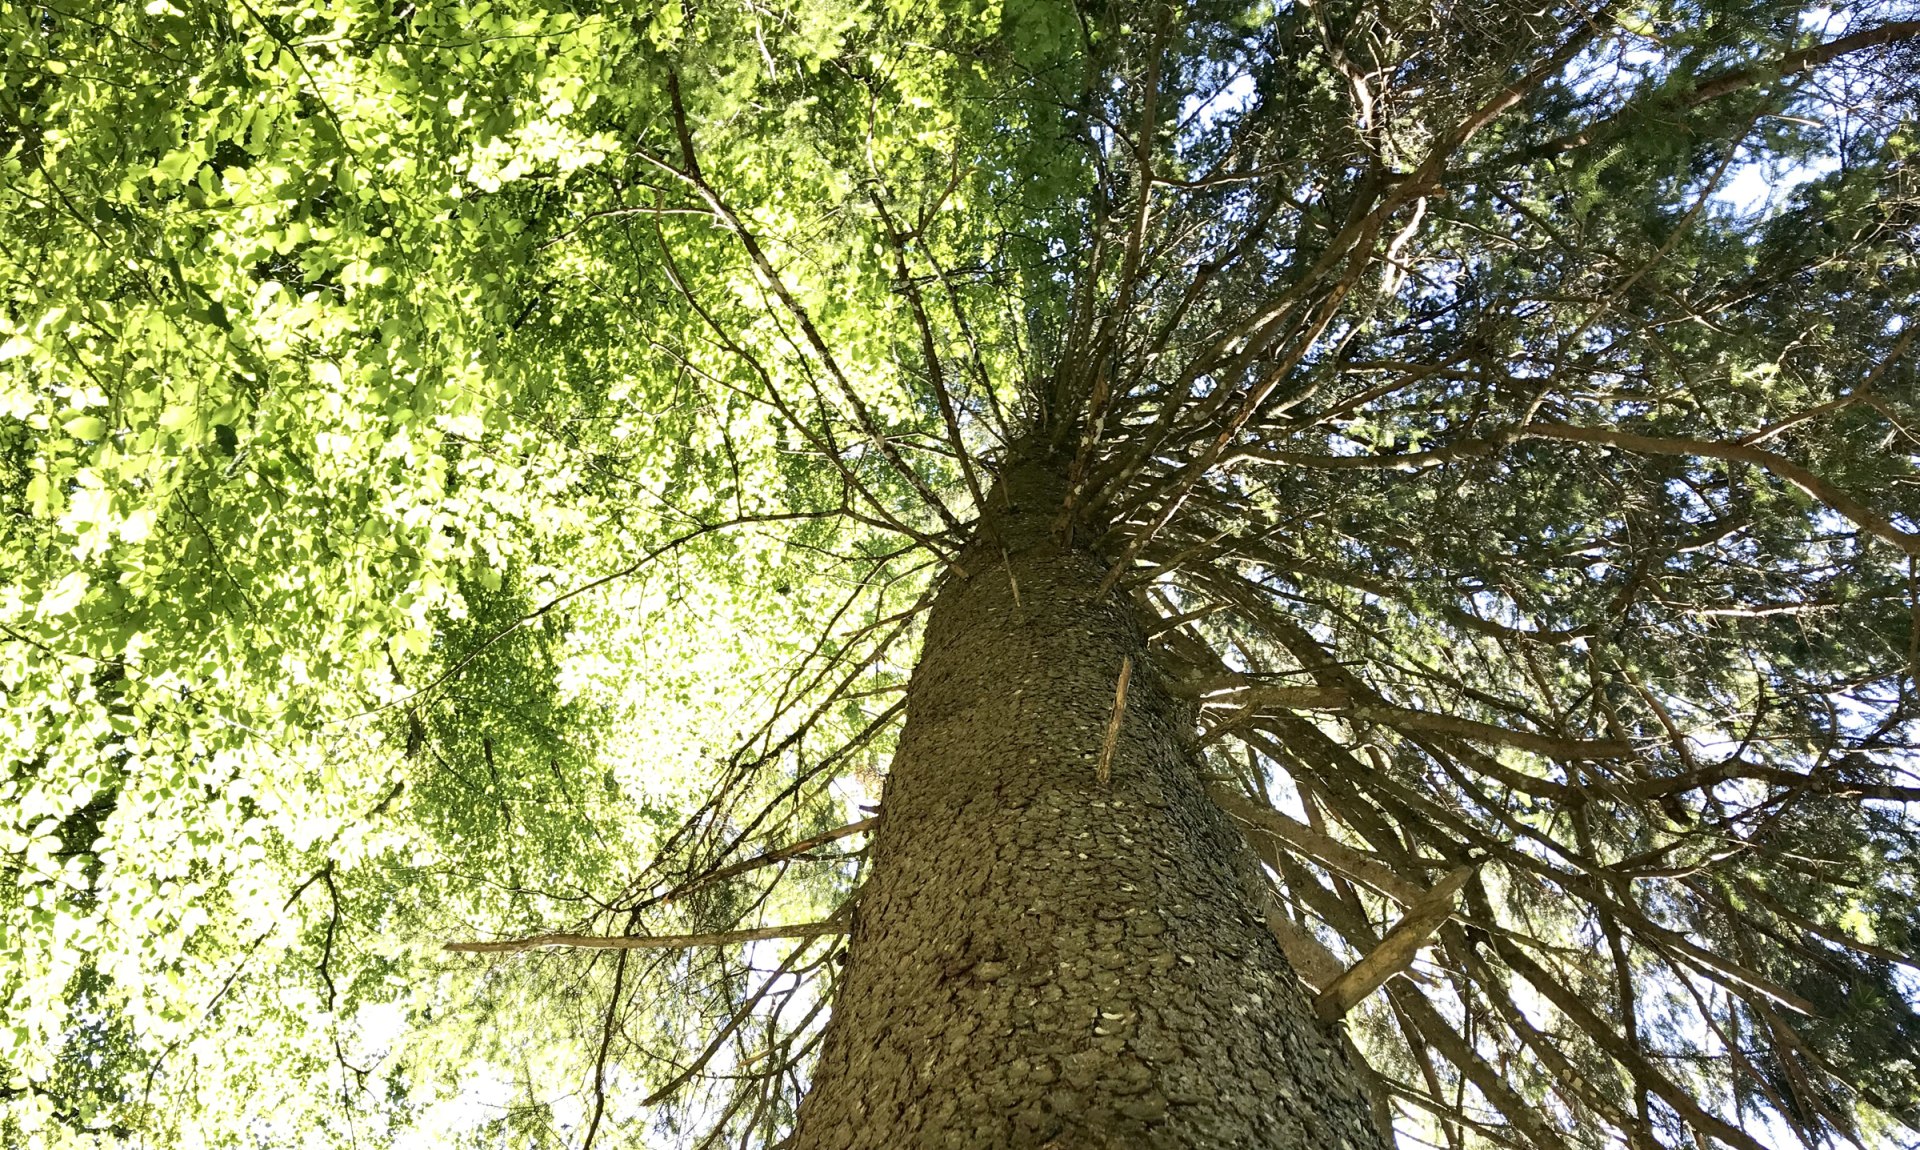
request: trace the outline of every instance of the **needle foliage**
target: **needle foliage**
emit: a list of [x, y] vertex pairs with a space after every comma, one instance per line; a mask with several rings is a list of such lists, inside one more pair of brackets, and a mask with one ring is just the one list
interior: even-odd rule
[[[1920, 14], [1901, 4], [1659, 0], [1628, 5], [918, 0], [617, 3], [193, 0], [0, 4], [0, 1140], [21, 1146], [775, 1145], [787, 1130], [830, 1004], [845, 918], [929, 598], [955, 569], [998, 469], [1014, 458], [1062, 459], [1071, 491], [1058, 526], [1154, 624], [1162, 671], [1191, 697], [1212, 785], [1269, 865], [1271, 924], [1310, 990], [1358, 960], [1441, 877], [1470, 867], [1457, 907], [1416, 961], [1346, 1015], [1372, 1093], [1409, 1147], [1913, 1146], [1920, 1117], [1915, 910], [1920, 701], [1920, 425], [1913, 342], [1920, 285]], [[694, 942], [449, 955], [441, 944], [559, 935]]]

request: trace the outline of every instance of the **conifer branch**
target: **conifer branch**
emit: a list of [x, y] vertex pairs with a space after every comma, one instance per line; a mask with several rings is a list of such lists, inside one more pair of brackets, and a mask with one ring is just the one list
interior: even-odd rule
[[1408, 965], [1451, 913], [1459, 892], [1476, 869], [1470, 866], [1454, 869], [1424, 895], [1415, 900], [1380, 944], [1322, 989], [1314, 1001], [1315, 1010], [1323, 1020], [1334, 1021], [1345, 1016], [1355, 1005]]
[[847, 923], [836, 917], [815, 922], [727, 931], [658, 936], [630, 935], [605, 936], [565, 933], [553, 933], [501, 940], [451, 942], [443, 945], [442, 950], [453, 953], [515, 953], [552, 948], [627, 950], [678, 950], [711, 946], [726, 946], [758, 941], [791, 938], [810, 938], [825, 934], [844, 933]]

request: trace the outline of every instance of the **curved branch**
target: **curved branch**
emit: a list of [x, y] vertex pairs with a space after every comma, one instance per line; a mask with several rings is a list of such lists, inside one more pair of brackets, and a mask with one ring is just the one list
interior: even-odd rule
[[1517, 430], [1520, 437], [1593, 444], [1646, 455], [1712, 458], [1747, 463], [1760, 468], [1788, 482], [1869, 533], [1891, 543], [1909, 556], [1920, 558], [1920, 535], [1900, 529], [1884, 516], [1832, 483], [1777, 453], [1744, 443], [1656, 437], [1596, 428], [1530, 423]]

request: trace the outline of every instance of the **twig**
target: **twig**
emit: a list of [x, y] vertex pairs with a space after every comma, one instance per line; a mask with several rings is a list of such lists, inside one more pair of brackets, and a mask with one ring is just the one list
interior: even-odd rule
[[877, 816], [863, 819], [840, 827], [763, 853], [752, 858], [695, 876], [659, 896], [639, 903], [636, 909], [678, 900], [697, 888], [786, 860], [839, 839], [867, 831], [878, 822]]
[[442, 949], [454, 953], [513, 953], [556, 947], [626, 950], [647, 949], [687, 949], [704, 946], [720, 946], [782, 938], [809, 938], [825, 934], [845, 932], [847, 923], [836, 917], [814, 922], [763, 927], [743, 930], [677, 935], [643, 936], [609, 936], [554, 933], [516, 939], [446, 943]]

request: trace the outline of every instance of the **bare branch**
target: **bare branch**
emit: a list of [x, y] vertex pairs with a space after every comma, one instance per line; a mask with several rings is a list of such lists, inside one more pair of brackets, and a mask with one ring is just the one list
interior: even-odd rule
[[657, 949], [678, 950], [709, 946], [725, 946], [773, 939], [814, 937], [825, 934], [842, 933], [848, 929], [846, 922], [838, 916], [817, 922], [706, 933], [654, 936], [605, 936], [559, 933], [544, 934], [514, 939], [446, 943], [441, 949], [454, 953], [515, 953], [552, 948], [631, 950]]
[[1356, 1005], [1393, 976], [1408, 967], [1420, 950], [1450, 915], [1460, 890], [1476, 869], [1470, 866], [1453, 870], [1429, 891], [1409, 906], [1403, 916], [1377, 947], [1327, 985], [1314, 1000], [1315, 1010], [1323, 1020], [1333, 1021], [1343, 1017]]

